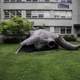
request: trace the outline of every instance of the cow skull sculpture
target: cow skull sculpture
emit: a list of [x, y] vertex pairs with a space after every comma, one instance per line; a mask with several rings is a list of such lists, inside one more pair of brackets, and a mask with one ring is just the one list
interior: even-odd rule
[[[64, 39], [63, 37], [59, 36], [59, 35], [45, 30], [41, 29], [37, 30], [36, 30], [30, 35], [31, 36], [20, 43], [20, 47], [17, 49], [16, 53], [18, 53], [24, 45], [29, 46], [33, 45], [34, 46], [36, 50], [40, 50], [46, 46], [48, 47], [46, 48], [55, 49], [53, 48], [58, 48], [58, 46], [60, 46], [66, 49], [70, 50], [74, 50], [79, 48], [80, 46], [78, 45], [74, 45], [70, 43], [65, 40]], [[27, 50], [27, 47], [26, 48]]]

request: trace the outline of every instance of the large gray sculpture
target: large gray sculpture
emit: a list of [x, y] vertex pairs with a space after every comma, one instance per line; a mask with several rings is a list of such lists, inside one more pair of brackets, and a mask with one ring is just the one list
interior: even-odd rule
[[60, 46], [66, 49], [71, 50], [75, 50], [79, 48], [80, 46], [78, 45], [74, 45], [68, 42], [62, 37], [57, 34], [51, 32], [41, 29], [33, 31], [33, 33], [31, 33], [30, 37], [20, 43], [20, 47], [17, 49], [16, 53], [18, 53], [24, 45], [26, 45], [26, 49], [30, 47], [33, 48], [30, 46], [34, 45], [33, 46], [36, 50], [40, 50], [44, 48], [45, 47], [52, 49], [57, 48]]

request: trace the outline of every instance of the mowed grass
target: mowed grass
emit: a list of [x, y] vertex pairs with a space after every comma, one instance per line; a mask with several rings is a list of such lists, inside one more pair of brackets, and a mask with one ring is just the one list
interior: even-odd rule
[[20, 52], [20, 54], [15, 54], [16, 49], [18, 46], [18, 44], [0, 44], [0, 80], [80, 80], [80, 50], [72, 51], [70, 51], [62, 49], [52, 50], [36, 52]]

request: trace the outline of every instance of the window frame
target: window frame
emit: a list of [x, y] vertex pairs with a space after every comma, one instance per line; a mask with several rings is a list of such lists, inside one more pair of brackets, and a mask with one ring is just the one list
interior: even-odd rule
[[[10, 19], [11, 17], [16, 16], [22, 16], [22, 10], [8, 10], [4, 10], [4, 19]], [[6, 18], [6, 16], [5, 11], [8, 11], [8, 15], [7, 16], [9, 17]], [[20, 15], [18, 15], [18, 11], [20, 11]]]

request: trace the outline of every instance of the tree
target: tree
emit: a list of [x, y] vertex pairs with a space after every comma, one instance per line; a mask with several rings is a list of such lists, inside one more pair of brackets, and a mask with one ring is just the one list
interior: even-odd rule
[[1, 22], [0, 27], [0, 33], [3, 35], [8, 36], [6, 37], [12, 36], [13, 39], [15, 35], [16, 38], [17, 37], [21, 37], [27, 34], [32, 28], [32, 22], [31, 22], [26, 19], [21, 17], [15, 16], [16, 17], [12, 17], [12, 18], [8, 20], [3, 20], [5, 21]]
[[29, 21], [27, 19], [16, 16], [8, 20], [3, 21], [0, 25], [0, 30], [1, 34], [6, 35], [24, 35], [32, 29], [32, 23]]

